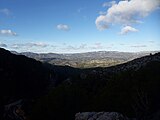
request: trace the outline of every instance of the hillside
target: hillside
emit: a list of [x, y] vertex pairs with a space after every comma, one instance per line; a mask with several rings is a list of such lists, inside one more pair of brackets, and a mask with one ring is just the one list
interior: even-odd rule
[[[100, 111], [113, 112], [113, 111], [121, 113], [126, 116], [130, 118], [135, 118], [135, 120], [156, 120], [160, 119], [159, 116], [155, 116], [156, 112], [160, 111], [160, 98], [159, 94], [160, 90], [159, 85], [160, 87], [160, 77], [159, 73], [160, 69], [160, 53], [156, 53], [158, 54], [143, 57], [124, 64], [119, 65], [107, 68], [97, 68], [85, 69], [81, 72], [79, 76], [77, 76], [70, 78], [65, 81], [60, 85], [52, 90], [48, 95], [49, 96], [44, 97], [35, 104], [31, 118], [34, 120], [38, 117], [39, 120], [44, 120], [42, 119], [51, 120], [49, 119], [60, 120], [64, 119], [67, 120], [75, 120], [75, 114], [81, 112], [91, 111], [98, 112]], [[40, 106], [43, 105], [43, 107]]]
[[25, 57], [27, 56], [17, 55], [11, 54], [10, 52], [0, 48], [0, 97], [1, 95], [0, 102], [0, 117], [4, 116], [3, 115], [4, 110], [4, 106], [18, 100], [23, 99], [28, 99], [26, 100], [32, 99], [39, 96], [43, 95], [46, 90], [46, 88], [49, 84], [51, 77], [50, 77], [53, 73], [48, 69], [40, 62], [30, 58]]
[[83, 69], [74, 68], [67, 66], [61, 66], [51, 65], [47, 63], [42, 63], [33, 59], [26, 57], [22, 55], [15, 55], [3, 49], [0, 49], [0, 95], [3, 97], [0, 100], [0, 111], [1, 119], [8, 120], [23, 120], [27, 119], [32, 120], [38, 119], [39, 120], [52, 120], [50, 119], [59, 120], [74, 120], [76, 113], [90, 111], [98, 112], [102, 111], [111, 112], [118, 112], [129, 118], [136, 118], [136, 120], [156, 120], [151, 118], [156, 112], [160, 111], [160, 105], [159, 103], [160, 99], [159, 95], [160, 89], [160, 77], [159, 73], [160, 69], [160, 53], [158, 53], [138, 58], [126, 63], [114, 66], [108, 67], [102, 67]]

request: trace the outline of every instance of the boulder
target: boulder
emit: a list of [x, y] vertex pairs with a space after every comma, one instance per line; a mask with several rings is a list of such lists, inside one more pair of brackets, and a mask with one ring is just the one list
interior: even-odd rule
[[80, 113], [77, 113], [75, 116], [75, 120], [132, 120], [127, 117], [119, 113], [115, 112], [84, 112]]

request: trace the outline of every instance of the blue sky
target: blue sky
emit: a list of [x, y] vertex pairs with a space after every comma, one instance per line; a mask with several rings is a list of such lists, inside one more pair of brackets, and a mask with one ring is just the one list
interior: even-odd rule
[[31, 52], [46, 53], [50, 52], [57, 53], [75, 53], [79, 52], [100, 51], [104, 50], [107, 51], [123, 51], [128, 52], [149, 51], [160, 50], [160, 29], [159, 25], [160, 15], [160, 0], [129, 0], [131, 1], [123, 0], [112, 1], [108, 0], [74, 0], [0, 0], [0, 47], [20, 52]]

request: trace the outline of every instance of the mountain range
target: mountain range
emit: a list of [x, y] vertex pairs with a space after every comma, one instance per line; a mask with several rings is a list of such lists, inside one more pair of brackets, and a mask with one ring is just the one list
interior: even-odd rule
[[43, 53], [37, 54], [39, 53], [26, 52], [18, 53], [13, 51], [12, 53], [28, 56], [27, 57], [33, 58], [42, 62], [46, 62], [54, 65], [69, 66], [77, 68], [84, 68], [101, 67], [106, 67], [115, 65], [124, 63], [132, 60], [136, 58], [137, 58], [151, 54], [157, 53], [158, 51], [139, 52], [137, 53], [131, 52], [127, 52], [109, 51], [104, 51], [90, 52], [82, 53], [64, 54], [47, 53]]

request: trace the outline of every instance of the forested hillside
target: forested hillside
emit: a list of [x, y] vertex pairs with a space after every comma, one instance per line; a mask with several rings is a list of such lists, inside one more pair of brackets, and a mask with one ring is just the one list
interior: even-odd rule
[[[47, 96], [43, 97], [35, 104], [31, 118], [34, 120], [38, 117], [39, 120], [44, 120], [42, 119], [51, 120], [49, 119], [60, 120], [64, 119], [67, 120], [74, 120], [75, 114], [79, 112], [94, 111], [104, 111], [111, 112], [115, 111], [123, 114], [131, 118], [135, 118], [138, 120], [151, 120], [151, 117], [153, 117], [153, 114], [160, 110], [160, 98], [159, 94], [160, 90], [159, 85], [160, 87], [160, 77], [159, 73], [160, 69], [160, 53], [153, 55], [141, 58], [133, 61], [129, 63], [111, 68], [103, 68], [91, 69], [84, 71], [78, 78], [78, 76], [70, 80], [65, 81], [65, 82], [52, 90]], [[126, 65], [127, 69], [122, 70]], [[135, 64], [140, 66], [135, 67]], [[141, 61], [141, 64], [137, 64]], [[119, 72], [116, 70], [120, 70]]]

